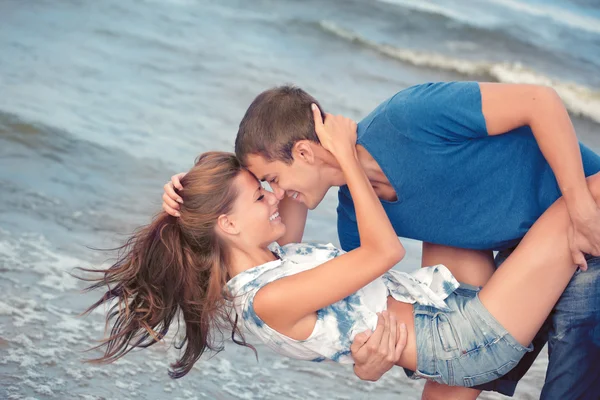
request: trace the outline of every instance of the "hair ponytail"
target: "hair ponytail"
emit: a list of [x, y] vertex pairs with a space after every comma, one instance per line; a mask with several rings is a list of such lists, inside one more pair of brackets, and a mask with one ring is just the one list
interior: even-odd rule
[[[182, 180], [185, 190], [180, 193], [184, 200], [179, 219], [163, 212], [159, 213], [150, 224], [136, 231], [123, 246], [119, 247], [117, 261], [109, 268], [102, 270], [81, 269], [102, 275], [96, 279], [84, 279], [95, 282], [86, 291], [109, 286], [102, 298], [88, 308], [85, 313], [90, 312], [101, 305], [116, 301], [109, 310], [106, 320], [108, 325], [112, 324], [110, 335], [94, 348], [104, 347], [104, 355], [88, 362], [107, 363], [115, 361], [137, 347], [148, 347], [164, 338], [175, 320], [184, 319], [185, 334], [181, 343], [174, 345], [179, 349], [183, 349], [183, 354], [171, 367], [169, 374], [172, 378], [180, 378], [189, 372], [195, 363], [207, 349], [216, 352], [222, 351], [223, 332], [230, 329], [232, 339], [235, 343], [255, 349], [245, 342], [237, 326], [237, 318], [232, 308], [226, 304], [229, 300], [223, 290], [228, 279], [227, 268], [227, 252], [214, 231], [214, 225], [219, 215], [230, 211], [236, 194], [233, 181], [243, 168], [231, 153], [210, 152], [200, 156], [195, 166]], [[222, 335], [218, 340], [214, 336], [218, 333]], [[234, 339], [237, 334], [242, 340]]]

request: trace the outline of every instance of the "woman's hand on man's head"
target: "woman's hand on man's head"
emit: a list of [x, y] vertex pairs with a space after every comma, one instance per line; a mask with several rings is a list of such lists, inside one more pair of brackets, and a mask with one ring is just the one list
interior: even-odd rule
[[315, 131], [320, 141], [322, 147], [337, 157], [348, 152], [354, 153], [356, 149], [357, 135], [357, 125], [352, 119], [339, 115], [325, 114], [325, 120], [323, 121], [321, 112], [316, 104], [312, 104], [311, 107], [313, 114], [315, 126]]

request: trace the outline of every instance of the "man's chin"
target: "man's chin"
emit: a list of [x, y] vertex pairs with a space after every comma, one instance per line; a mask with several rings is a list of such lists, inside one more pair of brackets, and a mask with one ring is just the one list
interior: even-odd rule
[[322, 201], [324, 197], [324, 196], [317, 201], [312, 200], [304, 202], [304, 203], [307, 207], [309, 210], [313, 210], [317, 208]]

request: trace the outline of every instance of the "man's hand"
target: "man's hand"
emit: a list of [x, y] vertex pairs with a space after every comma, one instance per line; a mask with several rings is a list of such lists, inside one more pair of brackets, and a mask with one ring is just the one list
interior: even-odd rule
[[173, 216], [178, 217], [180, 216], [178, 203], [183, 204], [183, 199], [175, 192], [174, 188], [177, 188], [179, 190], [183, 190], [183, 186], [182, 186], [180, 181], [187, 173], [180, 173], [172, 176], [170, 181], [165, 184], [163, 188], [164, 192], [162, 197], [163, 199], [162, 207], [164, 211]]
[[600, 210], [592, 199], [592, 203], [585, 207], [579, 207], [575, 210], [570, 209], [569, 212], [572, 223], [568, 231], [569, 246], [571, 250], [573, 261], [583, 271], [587, 270], [587, 263], [585, 259], [584, 253], [596, 256], [600, 256]]
[[378, 313], [378, 321], [376, 329], [373, 333], [369, 330], [356, 335], [350, 349], [355, 362], [354, 369], [355, 374], [362, 380], [376, 381], [380, 379], [382, 375], [392, 368], [400, 358], [407, 342], [407, 330], [405, 324], [397, 322], [394, 316], [387, 311], [383, 311], [382, 313]]

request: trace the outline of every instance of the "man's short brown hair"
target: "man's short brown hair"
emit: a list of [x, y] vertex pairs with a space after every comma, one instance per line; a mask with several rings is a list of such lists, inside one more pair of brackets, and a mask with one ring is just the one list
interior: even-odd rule
[[235, 154], [246, 165], [248, 154], [261, 155], [268, 161], [282, 161], [290, 165], [293, 161], [292, 150], [295, 143], [300, 140], [308, 140], [319, 143], [315, 130], [311, 104], [315, 102], [321, 111], [323, 118], [324, 114], [316, 99], [300, 88], [290, 85], [286, 85], [267, 90], [258, 95], [251, 104], [245, 114], [240, 124], [235, 143]]

